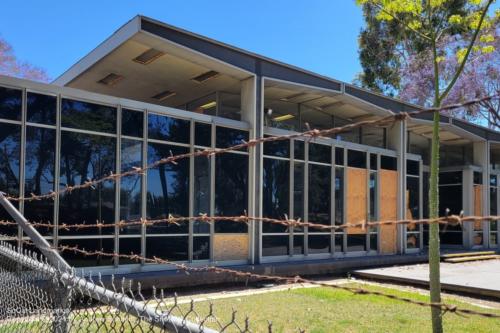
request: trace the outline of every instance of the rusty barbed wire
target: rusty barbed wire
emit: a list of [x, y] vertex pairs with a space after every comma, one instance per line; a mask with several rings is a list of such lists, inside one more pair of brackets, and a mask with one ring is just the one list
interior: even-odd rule
[[[500, 215], [492, 215], [480, 216], [472, 215], [468, 216], [458, 215], [452, 215], [435, 218], [413, 219], [386, 220], [372, 221], [362, 221], [354, 223], [348, 223], [336, 225], [328, 225], [311, 222], [304, 222], [299, 219], [290, 219], [285, 215], [283, 219], [264, 217], [259, 217], [246, 215], [232, 216], [209, 216], [206, 214], [201, 214], [197, 216], [181, 217], [175, 217], [171, 215], [167, 218], [153, 219], [122, 220], [116, 223], [72, 224], [63, 223], [56, 226], [50, 223], [28, 222], [31, 226], [39, 228], [56, 228], [62, 230], [98, 228], [124, 228], [130, 226], [152, 226], [160, 224], [175, 225], [179, 226], [183, 223], [192, 222], [200, 222], [208, 224], [218, 222], [236, 222], [248, 224], [253, 221], [279, 225], [292, 228], [297, 227], [306, 227], [326, 231], [334, 231], [352, 228], [356, 228], [364, 230], [374, 227], [390, 225], [407, 225], [412, 226], [437, 223], [437, 224], [454, 226], [461, 225], [466, 222], [496, 222], [500, 221]], [[0, 226], [17, 226], [16, 222], [0, 220]]]
[[361, 121], [346, 125], [322, 130], [316, 129], [309, 129], [305, 132], [276, 136], [270, 136], [253, 139], [246, 141], [242, 140], [242, 143], [224, 148], [209, 148], [193, 152], [175, 155], [172, 154], [168, 157], [163, 158], [150, 164], [145, 167], [132, 167], [131, 170], [120, 173], [114, 173], [95, 180], [89, 179], [82, 184], [74, 185], [69, 185], [56, 191], [53, 190], [47, 193], [38, 195], [33, 193], [28, 197], [24, 197], [14, 196], [6, 194], [5, 196], [8, 200], [15, 201], [22, 201], [26, 202], [40, 200], [52, 199], [61, 194], [67, 193], [69, 194], [74, 191], [87, 188], [94, 189], [98, 185], [107, 181], [115, 181], [118, 179], [135, 175], [144, 175], [147, 170], [156, 168], [165, 164], [175, 164], [180, 160], [192, 157], [209, 157], [233, 151], [237, 151], [246, 148], [250, 148], [262, 143], [288, 140], [300, 138], [311, 140], [320, 137], [347, 131], [367, 125], [378, 126], [389, 125], [398, 121], [402, 121], [422, 114], [453, 110], [494, 99], [500, 97], [500, 94], [488, 96], [470, 100], [463, 103], [452, 104], [436, 108], [427, 108], [415, 111], [394, 113], [390, 115], [378, 119]]
[[354, 287], [331, 284], [304, 278], [300, 276], [289, 277], [265, 274], [261, 274], [236, 270], [227, 268], [213, 266], [193, 267], [186, 264], [174, 262], [157, 257], [149, 258], [134, 254], [123, 254], [100, 251], [89, 251], [81, 249], [76, 246], [58, 246], [53, 248], [63, 252], [68, 251], [86, 256], [98, 256], [116, 258], [123, 258], [139, 262], [170, 265], [189, 274], [189, 272], [212, 272], [218, 274], [224, 273], [247, 280], [249, 279], [270, 281], [287, 284], [308, 284], [347, 291], [357, 295], [371, 295], [378, 296], [411, 304], [426, 307], [439, 308], [444, 314], [448, 312], [460, 315], [474, 315], [489, 318], [500, 318], [500, 314], [479, 311], [468, 309], [445, 303], [435, 303], [420, 301], [383, 292], [370, 290], [358, 287]]

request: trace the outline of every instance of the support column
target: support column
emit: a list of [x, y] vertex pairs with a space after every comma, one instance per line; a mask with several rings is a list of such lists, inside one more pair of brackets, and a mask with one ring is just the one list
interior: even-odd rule
[[[387, 138], [388, 148], [394, 150], [396, 153], [397, 160], [398, 182], [397, 209], [397, 219], [401, 219], [405, 218], [406, 208], [406, 156], [407, 138], [406, 121], [399, 121], [387, 130]], [[405, 235], [405, 225], [397, 225], [397, 253], [404, 253], [406, 239], [404, 239]]]
[[[489, 142], [485, 140], [486, 141], [474, 142], [473, 145], [473, 154], [474, 164], [482, 167], [482, 214], [484, 216], [489, 215], [490, 209], [489, 183], [490, 175], [489, 164], [490, 166], [490, 157], [489, 150], [490, 152]], [[482, 222], [483, 238], [483, 247], [486, 248], [489, 246], [489, 222]], [[471, 241], [473, 236], [471, 235]]]
[[[261, 138], [263, 134], [262, 113], [262, 103], [261, 99], [262, 89], [262, 80], [259, 76], [254, 76], [241, 81], [241, 118], [250, 125], [250, 139]], [[261, 213], [260, 201], [261, 193], [262, 145], [258, 145], [249, 149], [248, 207], [248, 215], [260, 217]], [[248, 259], [250, 264], [256, 264], [260, 262], [260, 223], [252, 221], [249, 226], [249, 255]]]
[[[474, 200], [473, 169], [469, 168], [465, 168], [462, 172], [462, 208], [465, 215], [474, 215]], [[463, 246], [468, 249], [472, 248], [473, 244], [473, 222], [467, 222], [462, 225], [463, 231]]]

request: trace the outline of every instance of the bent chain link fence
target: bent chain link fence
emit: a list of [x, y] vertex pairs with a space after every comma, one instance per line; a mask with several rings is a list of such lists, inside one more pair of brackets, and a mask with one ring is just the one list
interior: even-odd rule
[[[139, 284], [135, 284], [130, 280], [110, 281], [111, 290], [106, 288], [100, 277], [95, 278], [78, 276], [74, 270], [68, 271], [54, 267], [41, 255], [19, 249], [11, 244], [0, 241], [0, 332], [187, 332], [251, 332], [249, 318], [238, 321], [234, 309], [230, 320], [224, 322], [215, 315], [213, 304], [203, 307], [203, 311], [197, 310], [195, 301], [184, 303], [178, 301], [177, 296], [170, 298], [165, 297], [163, 291], [158, 292], [153, 288], [151, 294], [145, 297]], [[272, 325], [269, 324], [268, 332], [272, 332]]]

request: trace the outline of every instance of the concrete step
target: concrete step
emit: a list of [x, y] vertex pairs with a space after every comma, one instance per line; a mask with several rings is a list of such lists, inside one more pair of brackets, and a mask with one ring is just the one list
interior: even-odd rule
[[452, 258], [467, 257], [477, 256], [490, 255], [494, 255], [497, 253], [494, 251], [474, 251], [474, 252], [454, 253], [441, 255], [441, 258], [444, 259]]
[[487, 260], [500, 259], [500, 255], [476, 255], [472, 256], [468, 256], [452, 258], [445, 259], [444, 262], [449, 263], [460, 263], [474, 261], [483, 260]]

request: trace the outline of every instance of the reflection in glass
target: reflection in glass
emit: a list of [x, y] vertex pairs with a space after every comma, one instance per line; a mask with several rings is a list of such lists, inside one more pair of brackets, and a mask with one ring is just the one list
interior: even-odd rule
[[335, 225], [339, 225], [343, 224], [344, 214], [344, 204], [343, 206], [344, 200], [344, 168], [335, 167]]
[[210, 247], [210, 237], [208, 236], [195, 236], [197, 237], [193, 237], [193, 260], [207, 260], [209, 259]]
[[309, 160], [312, 161], [325, 163], [330, 164], [331, 162], [331, 147], [326, 145], [310, 143], [309, 146]]
[[57, 98], [54, 96], [45, 95], [36, 93], [28, 92], [27, 95], [27, 121], [30, 122], [43, 124], [50, 125], [55, 125], [56, 121], [57, 103]]
[[364, 168], [366, 168], [367, 161], [366, 158], [366, 153], [364, 152], [359, 151], [355, 150], [348, 150], [347, 154], [348, 158], [348, 159], [347, 163], [349, 167]]
[[173, 118], [171, 117], [153, 114], [148, 114], [148, 138], [152, 139], [175, 142], [184, 143], [190, 143], [190, 121], [188, 120]]
[[[215, 193], [215, 216], [239, 216], [245, 213], [247, 209], [248, 195], [248, 156], [246, 155], [231, 153], [227, 153], [216, 156]], [[247, 232], [247, 228], [246, 224], [238, 222], [226, 222], [218, 221], [215, 225], [215, 232], [236, 233], [243, 233]]]
[[155, 236], [155, 237], [150, 236], [146, 238], [146, 257], [151, 258], [155, 257], [167, 260], [176, 261], [184, 261], [188, 260], [188, 236], [162, 237]]
[[305, 145], [304, 141], [296, 140], [294, 140], [294, 159], [303, 160], [304, 160], [304, 157]]
[[[55, 150], [56, 146], [55, 129], [50, 129], [27, 126], [26, 131], [26, 146], [25, 169], [25, 193], [28, 195], [34, 194], [38, 195], [47, 193], [54, 190]], [[24, 214], [27, 219], [31, 221], [47, 223], [53, 223], [54, 203], [52, 200], [37, 200], [24, 202]], [[45, 235], [51, 233], [51, 229], [44, 228], [38, 230]]]
[[377, 200], [377, 176], [376, 172], [370, 172], [369, 185], [369, 192], [370, 190], [369, 196], [370, 200], [369, 204], [370, 210], [370, 221], [376, 221], [377, 217], [377, 204], [376, 206]]
[[116, 108], [97, 104], [67, 99], [63, 99], [61, 107], [61, 124], [63, 127], [67, 127], [88, 130], [97, 132], [116, 133]]
[[142, 138], [143, 136], [143, 129], [144, 115], [142, 111], [137, 111], [125, 109], [122, 109], [122, 135], [137, 137]]
[[329, 235], [309, 235], [308, 240], [308, 253], [311, 254], [323, 253], [327, 253], [331, 251], [331, 236]]
[[[84, 184], [88, 181], [98, 179], [116, 171], [115, 164], [116, 139], [102, 136], [68, 132], [62, 131], [61, 136], [60, 181], [59, 188]], [[63, 193], [60, 198], [59, 216], [61, 217], [59, 223], [74, 224], [86, 223], [91, 224], [98, 222], [106, 224], [114, 222], [115, 197], [115, 189], [114, 182], [104, 182], [95, 185], [91, 188], [87, 188], [71, 192]], [[86, 234], [97, 235], [115, 233], [113, 228], [87, 228], [83, 229], [60, 230], [61, 234], [79, 235]]]
[[283, 236], [262, 236], [262, 256], [273, 256], [288, 255], [289, 251], [289, 235]]
[[305, 249], [304, 242], [304, 235], [294, 235], [293, 238], [293, 254], [295, 255], [299, 255], [304, 254]]
[[[119, 253], [122, 254], [128, 255], [133, 254], [141, 255], [141, 238], [120, 238], [119, 241]], [[136, 260], [127, 259], [127, 258], [120, 257], [119, 259], [119, 263], [120, 265], [127, 264], [140, 264], [140, 261]]]
[[[304, 163], [300, 162], [294, 162], [294, 197], [293, 218], [298, 219], [304, 220]], [[294, 230], [299, 230], [303, 228], [297, 228]]]
[[331, 189], [330, 191], [331, 176], [330, 167], [328, 166], [309, 164], [309, 179], [308, 202], [308, 216], [309, 222], [318, 223], [328, 225], [330, 224], [330, 201]]
[[[76, 247], [90, 251], [101, 251], [109, 253], [114, 253], [114, 238], [94, 238], [92, 239], [65, 239], [59, 240], [59, 245], [62, 246]], [[77, 267], [102, 266], [108, 266], [113, 265], [113, 258], [108, 256], [84, 256], [79, 253], [71, 251], [63, 251], [61, 254], [66, 261], [72, 266]]]
[[211, 132], [212, 128], [211, 124], [199, 123], [195, 123], [195, 145], [207, 147], [211, 147]]
[[[12, 196], [18, 196], [19, 194], [20, 145], [21, 133], [21, 126], [12, 124], [0, 123], [0, 189]], [[6, 235], [17, 235], [17, 227], [13, 226], [0, 226], [0, 233]], [[12, 217], [0, 206], [0, 219], [7, 220], [12, 220]]]
[[[210, 185], [210, 159], [203, 156], [194, 158], [194, 212], [194, 216], [201, 214], [205, 214], [210, 215], [210, 197], [211, 192]], [[210, 227], [209, 223], [196, 221], [193, 224], [193, 233], [210, 233]]]
[[[283, 157], [287, 157], [288, 158], [290, 154], [290, 141], [288, 140], [282, 141], [278, 141], [264, 142], [264, 155], [273, 156]], [[266, 135], [266, 137], [271, 137], [267, 135]]]
[[[189, 159], [181, 159], [175, 164], [163, 164], [156, 168], [148, 170], [147, 177], [147, 217], [155, 219], [162, 218], [168, 218], [169, 215], [176, 216], [189, 216]], [[162, 144], [148, 143], [148, 165], [166, 156], [170, 156], [170, 151], [173, 155], [188, 153], [188, 148]], [[188, 223], [183, 223], [178, 226], [173, 224], [164, 223], [147, 226], [147, 233], [188, 233]]]
[[366, 235], [364, 234], [359, 234], [354, 235], [347, 235], [347, 252], [351, 252], [364, 251], [366, 250]]
[[0, 118], [12, 120], [21, 120], [22, 100], [22, 91], [20, 90], [3, 87], [0, 87]]
[[[263, 167], [263, 216], [273, 218], [284, 218], [284, 216], [289, 214], [289, 161], [268, 158], [264, 158]], [[264, 223], [263, 226], [263, 232], [282, 232], [286, 231], [287, 227], [274, 224]]]
[[[141, 218], [142, 204], [141, 205], [142, 195], [142, 176], [137, 174], [121, 178], [120, 197], [120, 220], [136, 220]], [[123, 138], [121, 142], [121, 171], [126, 172], [131, 170], [135, 167], [142, 167], [142, 142]], [[137, 234], [141, 232], [141, 225], [130, 225], [120, 229], [120, 234]]]
[[[241, 144], [244, 141], [248, 142], [249, 138], [249, 134], [248, 131], [239, 130], [230, 128], [222, 127], [217, 126], [216, 131], [216, 148], [226, 148], [232, 146]], [[240, 150], [247, 150], [245, 147]]]

